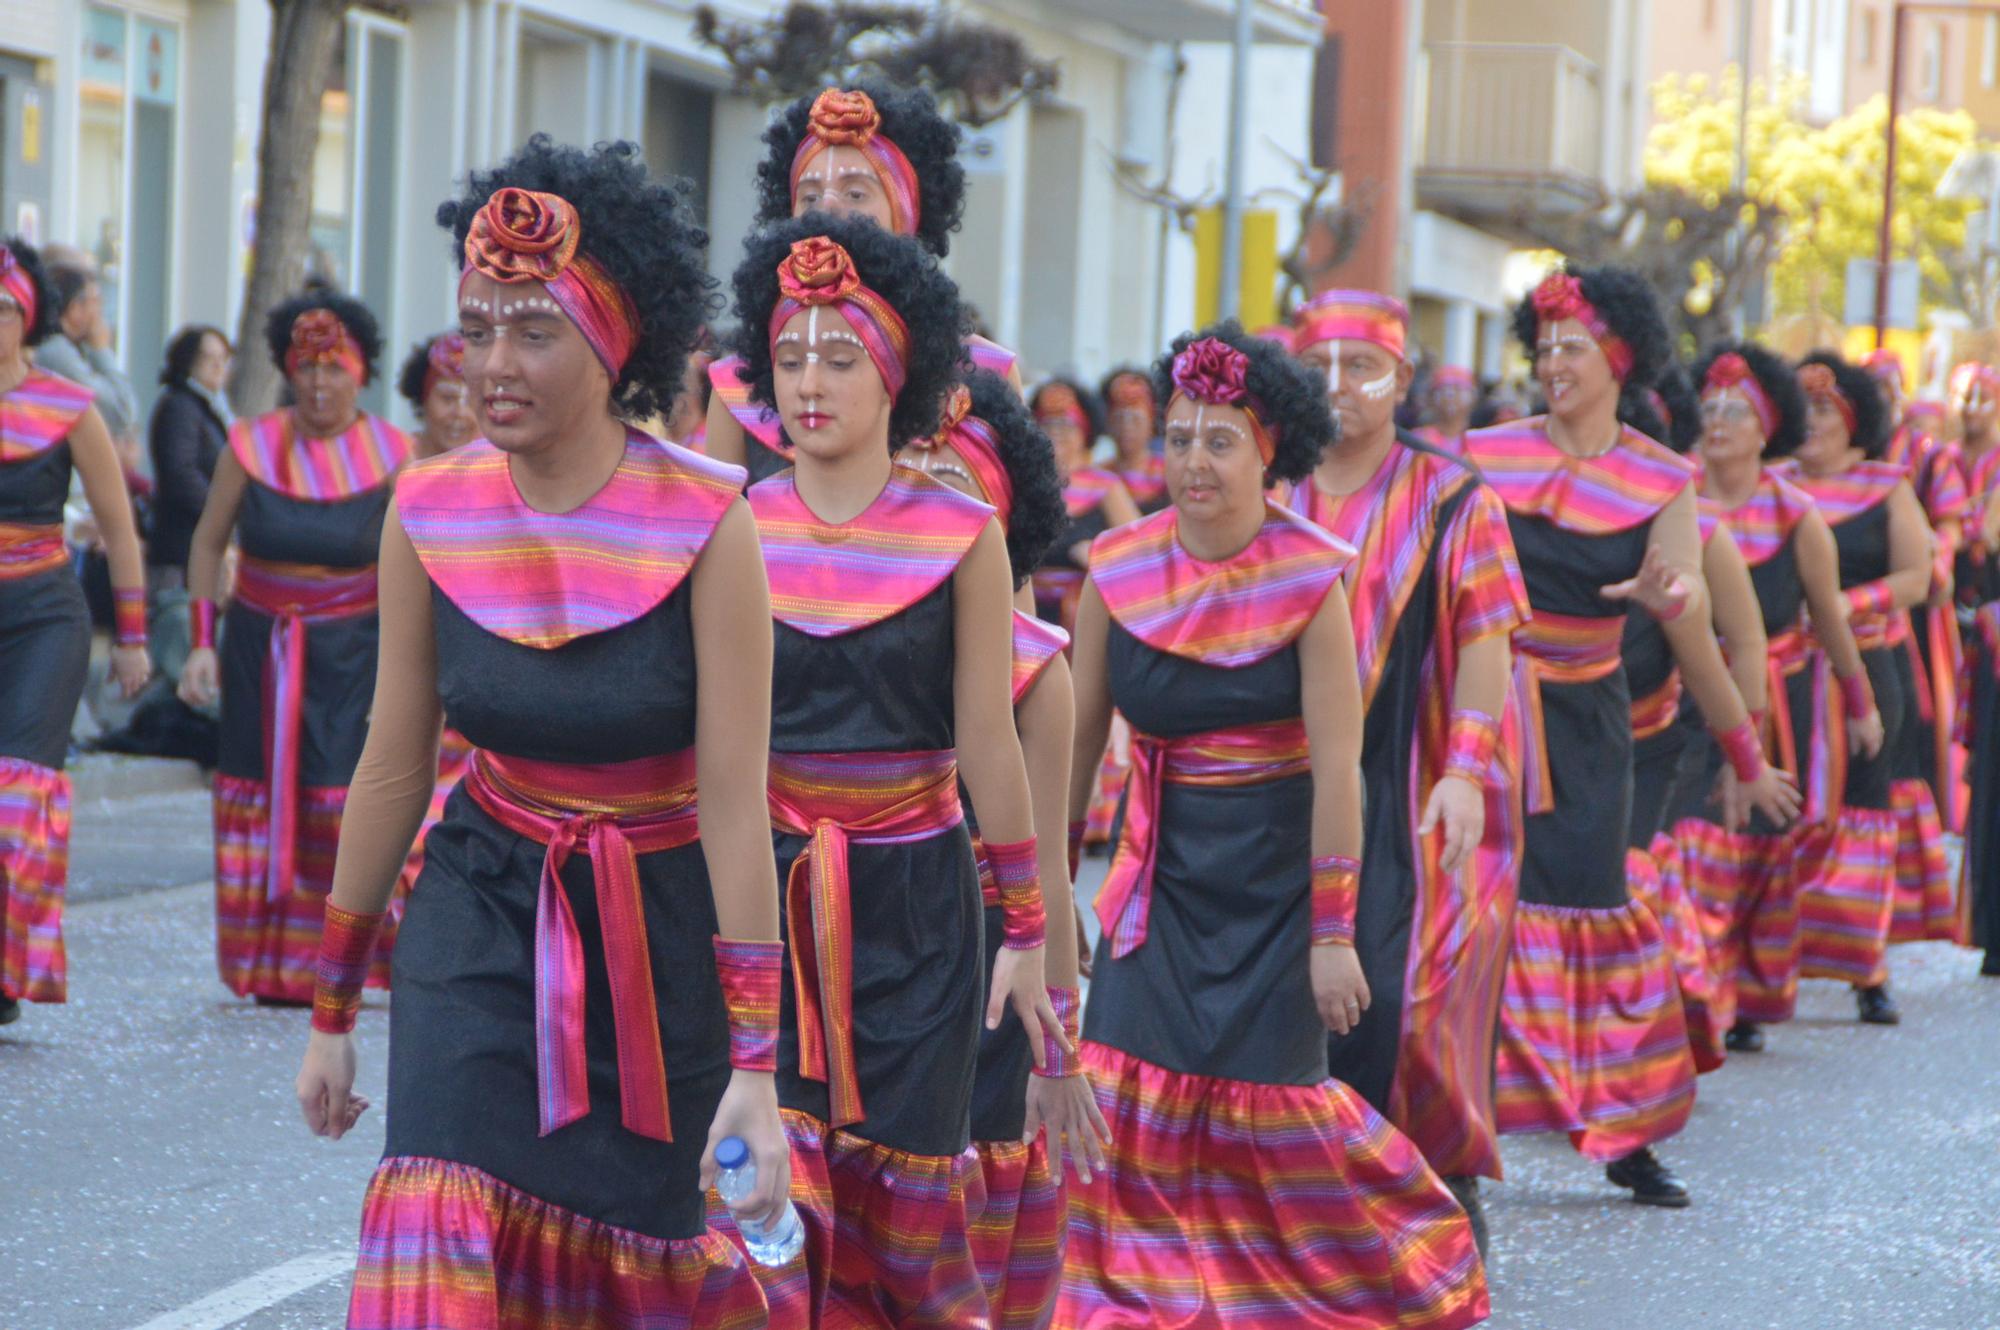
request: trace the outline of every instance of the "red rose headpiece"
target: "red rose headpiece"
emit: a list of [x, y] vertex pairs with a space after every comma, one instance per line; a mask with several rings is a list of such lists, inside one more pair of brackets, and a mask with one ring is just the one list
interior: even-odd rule
[[981, 498], [994, 507], [1003, 531], [1010, 521], [1014, 495], [1011, 477], [1001, 457], [998, 435], [989, 422], [971, 414], [972, 398], [969, 388], [960, 382], [947, 399], [936, 435], [918, 442], [922, 448], [952, 447], [963, 460]]
[[880, 295], [864, 284], [846, 249], [822, 235], [796, 241], [778, 267], [779, 295], [768, 326], [768, 338], [773, 350], [786, 324], [800, 311], [817, 307], [835, 307], [848, 321], [881, 376], [892, 402], [899, 396], [907, 380], [908, 328], [899, 313]]
[[1839, 411], [1851, 435], [1859, 427], [1855, 407], [1841, 390], [1833, 369], [1826, 364], [1815, 363], [1803, 366], [1798, 373], [1799, 384], [1809, 401], [1829, 402]]
[[[461, 279], [475, 271], [505, 285], [540, 283], [589, 344], [616, 383], [638, 339], [638, 315], [627, 293], [581, 247], [581, 220], [573, 205], [555, 194], [508, 187], [496, 191], [473, 219], [464, 244], [465, 265]], [[518, 307], [503, 296], [500, 309], [485, 311], [497, 319]]]
[[1536, 289], [1531, 298], [1539, 323], [1550, 324], [1573, 318], [1583, 324], [1603, 351], [1615, 378], [1622, 383], [1631, 372], [1634, 362], [1630, 348], [1612, 329], [1608, 322], [1584, 294], [1580, 280], [1569, 272], [1551, 272]]
[[795, 153], [790, 172], [791, 195], [796, 204], [801, 180], [808, 165], [830, 146], [853, 147], [861, 153], [880, 182], [891, 207], [890, 230], [902, 235], [914, 234], [920, 218], [920, 195], [915, 171], [900, 149], [880, 133], [881, 115], [868, 93], [830, 88], [817, 95], [809, 114], [808, 131]]
[[366, 385], [369, 378], [363, 352], [333, 310], [321, 307], [306, 310], [297, 316], [291, 327], [289, 345], [284, 361], [285, 373], [290, 376], [309, 366], [326, 364], [344, 370], [360, 385]]
[[1208, 337], [1193, 342], [1175, 357], [1172, 367], [1172, 380], [1176, 394], [1200, 403], [1242, 408], [1250, 422], [1251, 434], [1267, 467], [1275, 457], [1275, 441], [1263, 418], [1266, 413], [1248, 388], [1249, 356], [1220, 338]]
[[1777, 407], [1744, 357], [1734, 351], [1718, 356], [1711, 364], [1703, 381], [1702, 394], [1705, 400], [1711, 396], [1732, 389], [1740, 392], [1751, 405], [1758, 419], [1762, 435], [1767, 439], [1776, 431], [1780, 422]]

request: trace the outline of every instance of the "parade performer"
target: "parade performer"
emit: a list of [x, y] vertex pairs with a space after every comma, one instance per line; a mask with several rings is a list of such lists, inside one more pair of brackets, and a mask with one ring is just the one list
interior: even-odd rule
[[[863, 80], [851, 88], [830, 88], [798, 98], [777, 114], [764, 134], [767, 153], [758, 165], [759, 226], [814, 211], [865, 218], [896, 234], [914, 237], [931, 255], [944, 258], [963, 215], [965, 176], [958, 158], [961, 130], [941, 113], [929, 92]], [[741, 356], [717, 360], [709, 369], [713, 391], [707, 418], [707, 447], [711, 456], [746, 465], [754, 482], [781, 469], [791, 461], [791, 444], [772, 409], [751, 399]], [[1013, 353], [981, 336], [965, 336], [965, 352], [976, 366], [1003, 375], [1019, 390], [1019, 373]]]
[[[986, 1292], [968, 1245], [982, 1179], [967, 1134], [983, 1006], [989, 1030], [1013, 1011], [1040, 1066], [1045, 1041], [1066, 1039], [1043, 977], [1045, 915], [1027, 781], [1011, 704], [1012, 589], [1005, 541], [992, 508], [893, 460], [894, 449], [934, 433], [960, 364], [958, 293], [923, 247], [863, 220], [812, 214], [754, 235], [734, 280], [740, 346], [754, 399], [775, 409], [794, 444], [794, 467], [750, 488], [777, 620], [769, 798], [794, 974], [783, 1006], [778, 1085], [797, 1170], [793, 1191], [808, 1229], [803, 1267], [770, 1278], [775, 1317], [803, 1310], [815, 1325], [962, 1326], [986, 1319]], [[982, 896], [957, 788], [960, 773], [978, 813], [1004, 916], [1003, 942], [983, 999]]]
[[116, 613], [111, 671], [125, 697], [135, 696], [152, 670], [147, 650], [146, 581], [139, 541], [117, 453], [89, 389], [32, 366], [28, 351], [57, 332], [53, 298], [37, 250], [16, 236], [0, 241], [0, 916], [0, 1026], [18, 1019], [20, 1001], [51, 1003], [66, 1001], [66, 957], [62, 934], [70, 822], [70, 782], [63, 770], [74, 718], [89, 673], [91, 636], [88, 609], [63, 539], [64, 506], [74, 473], [80, 477], [109, 559]]
[[[1675, 842], [1667, 833], [1670, 809], [1680, 796], [1688, 748], [1699, 741], [1708, 708], [1720, 706], [1725, 727], [1739, 703], [1754, 720], [1763, 717], [1768, 705], [1768, 643], [1752, 579], [1732, 532], [1714, 504], [1697, 497], [1703, 578], [1710, 597], [1712, 634], [1696, 646], [1710, 665], [1694, 677], [1710, 681], [1705, 689], [1683, 688], [1682, 672], [1659, 622], [1642, 609], [1629, 610], [1621, 645], [1633, 728], [1633, 802], [1627, 841], [1627, 878], [1633, 896], [1658, 918], [1672, 959], [1697, 1073], [1712, 1072], [1723, 1064], [1727, 1031], [1734, 1021], [1733, 986], [1713, 963], [1706, 923]], [[1626, 396], [1626, 423], [1684, 456], [1700, 436], [1700, 399], [1677, 363], [1663, 373], [1655, 390]], [[1719, 806], [1736, 794], [1731, 778], [1714, 773], [1698, 797]], [[1787, 772], [1784, 778], [1795, 794], [1797, 781]], [[1713, 666], [1726, 660], [1726, 674]]]
[[1969, 814], [1965, 820], [1961, 940], [1985, 948], [1981, 974], [2000, 976], [2000, 824], [1993, 812], [2000, 804], [2000, 556], [2000, 436], [2000, 372], [1983, 363], [1970, 361], [1953, 372], [1954, 402], [1962, 424], [1960, 466], [1969, 497], [1965, 542], [1955, 558], [1955, 598], [1965, 631], [1963, 736], [1968, 752]]
[[[1883, 748], [1872, 757], [1858, 754], [1827, 775], [1820, 806], [1839, 811], [1800, 841], [1796, 857], [1802, 976], [1844, 979], [1854, 987], [1861, 1021], [1895, 1025], [1901, 1018], [1888, 990], [1884, 955], [1895, 902], [1898, 824], [1890, 796], [1911, 677], [1909, 658], [1902, 648], [1908, 609], [1928, 596], [1932, 581], [1932, 540], [1928, 523], [1903, 468], [1879, 460], [1888, 439], [1887, 409], [1877, 384], [1866, 372], [1824, 351], [1804, 360], [1797, 376], [1807, 399], [1806, 434], [1793, 459], [1782, 466], [1783, 476], [1811, 498], [1833, 530], [1851, 630], [1859, 646], [1884, 728]], [[1828, 734], [1813, 736], [1837, 757], [1847, 748], [1836, 732], [1837, 710], [1814, 719], [1828, 724]]]
[[1485, 1226], [1476, 1180], [1501, 1176], [1492, 1092], [1494, 1040], [1519, 862], [1521, 820], [1517, 770], [1499, 743], [1511, 660], [1509, 635], [1528, 618], [1526, 597], [1501, 503], [1467, 466], [1395, 427], [1395, 409], [1415, 372], [1406, 355], [1408, 314], [1401, 302], [1370, 291], [1326, 291], [1294, 314], [1294, 342], [1300, 360], [1320, 377], [1341, 428], [1313, 475], [1293, 486], [1289, 506], [1357, 549], [1344, 577], [1353, 625], [1363, 704], [1364, 851], [1355, 943], [1372, 1000], [1368, 1017], [1349, 1033], [1330, 1037], [1330, 1072], [1358, 1092], [1419, 1147], [1470, 1215], [1484, 1250]]
[[760, 1216], [781, 1203], [788, 1165], [772, 1076], [782, 958], [762, 791], [770, 638], [764, 580], [739, 469], [714, 464], [631, 428], [671, 399], [710, 292], [697, 231], [675, 189], [648, 181], [635, 144], [604, 145], [588, 156], [540, 137], [437, 211], [463, 257], [458, 304], [470, 377], [481, 389], [485, 436], [400, 478], [382, 546], [382, 648], [372, 723], [342, 834], [299, 1099], [313, 1132], [339, 1138], [366, 1104], [352, 1093], [355, 1015], [372, 935], [432, 794], [441, 715], [479, 747], [470, 772], [435, 830], [396, 945], [386, 1152], [368, 1188], [348, 1324], [356, 1330], [571, 1323], [762, 1327], [766, 1304], [739, 1251], [705, 1224], [703, 1191], [721, 1138], [741, 1136], [757, 1161]]
[[[1696, 368], [1701, 380], [1701, 483], [1704, 507], [1719, 516], [1748, 570], [1767, 647], [1763, 747], [1808, 795], [1803, 827], [1793, 831], [1729, 798], [1728, 755], [1711, 734], [1690, 730], [1680, 780], [1666, 813], [1674, 860], [1703, 920], [1714, 981], [1728, 999], [1713, 1011], [1718, 1022], [1729, 1016], [1724, 1042], [1728, 1051], [1763, 1051], [1763, 1024], [1791, 1019], [1797, 988], [1800, 932], [1790, 854], [1796, 839], [1827, 818], [1823, 776], [1814, 780], [1816, 718], [1826, 706], [1840, 707], [1848, 749], [1870, 756], [1880, 748], [1882, 723], [1840, 600], [1836, 550], [1831, 532], [1810, 498], [1766, 466], [1793, 453], [1805, 435], [1806, 404], [1790, 365], [1757, 345], [1735, 344], [1714, 348]], [[1805, 612], [1818, 624], [1831, 679], [1810, 669]], [[1721, 781], [1725, 798], [1712, 795]]]
[[1897, 823], [1896, 892], [1890, 928], [1891, 943], [1953, 939], [1958, 933], [1958, 903], [1945, 845], [1945, 828], [1962, 829], [1957, 796], [1962, 761], [1954, 743], [1958, 676], [1964, 660], [1953, 601], [1953, 573], [1969, 503], [1956, 445], [1938, 439], [1906, 414], [1902, 362], [1895, 352], [1883, 347], [1863, 358], [1862, 367], [1874, 378], [1884, 397], [1892, 432], [1882, 460], [1903, 468], [1933, 531], [1933, 579], [1926, 598], [1907, 612], [1908, 628], [1899, 631], [1910, 682], [1896, 751], [1892, 756], [1891, 807]]
[[[393, 479], [412, 451], [408, 436], [357, 404], [381, 349], [374, 315], [348, 295], [314, 294], [290, 298], [271, 312], [265, 325], [269, 354], [288, 379], [295, 405], [233, 424], [191, 544], [188, 574], [195, 642], [181, 676], [180, 695], [194, 707], [222, 698], [220, 754], [214, 794], [218, 966], [225, 986], [263, 1002], [302, 1006], [312, 1000], [315, 962], [347, 790], [365, 738], [378, 641], [377, 557]], [[216, 623], [224, 553], [233, 535], [242, 552], [224, 625]], [[386, 928], [380, 936], [385, 955], [394, 939]]]
[[[399, 390], [423, 424], [412, 438], [412, 458], [418, 460], [434, 457], [471, 441], [478, 431], [478, 422], [464, 375], [465, 344], [459, 331], [442, 332], [418, 344], [404, 361], [398, 380]], [[431, 829], [443, 818], [448, 797], [466, 771], [473, 749], [463, 735], [447, 726], [440, 735], [437, 781], [430, 806], [390, 900], [383, 929], [391, 934], [400, 922], [409, 891], [422, 873], [424, 844]], [[375, 966], [384, 987], [389, 979], [389, 958], [379, 955]]]
[[1459, 1327], [1484, 1319], [1488, 1300], [1470, 1223], [1414, 1145], [1327, 1070], [1327, 1036], [1376, 1018], [1354, 944], [1362, 844], [1362, 702], [1342, 575], [1354, 551], [1265, 496], [1269, 484], [1305, 481], [1336, 434], [1322, 385], [1278, 347], [1230, 324], [1180, 337], [1154, 373], [1164, 411], [1169, 509], [1096, 539], [1074, 650], [1079, 714], [1070, 810], [1083, 812], [1114, 704], [1133, 720], [1135, 761], [1113, 864], [1096, 903], [1101, 924], [1082, 1054], [1113, 1138], [1107, 1167], [1073, 1193], [1070, 1250], [1054, 1324], [1069, 1330], [1221, 1324], [1229, 1317], [1313, 1327]]
[[[1523, 746], [1525, 853], [1501, 1022], [1497, 1100], [1502, 1132], [1565, 1131], [1585, 1157], [1607, 1161], [1606, 1176], [1647, 1205], [1686, 1206], [1689, 1191], [1650, 1148], [1681, 1130], [1693, 1103], [1694, 1077], [1682, 1011], [1659, 922], [1630, 895], [1625, 865], [1632, 791], [1630, 700], [1619, 654], [1629, 604], [1658, 618], [1689, 687], [1708, 690], [1717, 661], [1704, 586], [1692, 464], [1619, 422], [1621, 389], [1636, 390], [1659, 374], [1669, 360], [1669, 335], [1651, 289], [1630, 270], [1607, 267], [1554, 272], [1516, 309], [1515, 333], [1531, 349], [1549, 415], [1467, 434], [1466, 455], [1505, 502], [1534, 617], [1515, 637], [1515, 705]], [[1742, 752], [1745, 795], [1785, 816], [1785, 785], [1754, 752], [1755, 734], [1739, 702], [1720, 701], [1706, 712], [1724, 726], [1732, 752]]]
[[1150, 371], [1123, 365], [1105, 376], [1098, 389], [1105, 408], [1105, 429], [1116, 451], [1111, 468], [1123, 483], [1142, 515], [1156, 512], [1168, 505], [1164, 482], [1164, 460], [1158, 449], [1157, 405], [1153, 398]]
[[1424, 393], [1424, 405], [1427, 423], [1417, 434], [1420, 439], [1453, 453], [1461, 450], [1463, 437], [1471, 426], [1471, 417], [1480, 397], [1478, 383], [1471, 370], [1458, 365], [1440, 365], [1431, 374]]
[[[1102, 1166], [1104, 1123], [1075, 1057], [1046, 1044], [1044, 1066], [1034, 1067], [1025, 1025], [1010, 1017], [982, 1033], [972, 1103], [972, 1135], [985, 1183], [985, 1205], [969, 1234], [995, 1330], [1047, 1326], [1067, 1246], [1067, 1196], [1062, 1173], [1065, 1141], [1080, 1181]], [[993, 507], [1004, 530], [1016, 588], [1023, 584], [1066, 522], [1051, 446], [1013, 389], [996, 375], [974, 369], [949, 400], [940, 432], [904, 447], [898, 459]], [[1073, 737], [1073, 695], [1062, 630], [1018, 609], [1014, 610], [1012, 694], [1029, 782], [1050, 937], [1066, 940], [1075, 930], [1073, 901], [1065, 852], [1068, 789]], [[993, 969], [1006, 937], [1007, 916], [971, 807], [967, 808], [983, 895], [988, 973]], [[1060, 944], [1048, 952], [1047, 977], [1052, 999], [1073, 1041], [1079, 1000], [1076, 951]]]

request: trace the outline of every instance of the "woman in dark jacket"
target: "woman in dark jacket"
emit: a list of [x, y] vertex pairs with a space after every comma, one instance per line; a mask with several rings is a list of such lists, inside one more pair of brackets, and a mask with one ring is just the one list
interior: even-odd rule
[[229, 342], [217, 328], [191, 324], [177, 332], [169, 344], [160, 380], [164, 388], [153, 409], [148, 432], [148, 444], [156, 485], [147, 550], [155, 664], [163, 678], [175, 679], [190, 646], [185, 574], [191, 535], [205, 505], [211, 476], [225, 444], [230, 412], [221, 391], [232, 359]]

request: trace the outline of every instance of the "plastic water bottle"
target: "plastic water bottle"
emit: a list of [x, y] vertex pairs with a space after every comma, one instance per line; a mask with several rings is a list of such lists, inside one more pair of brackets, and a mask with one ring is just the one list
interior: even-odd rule
[[717, 1146], [715, 1159], [720, 1170], [716, 1188], [726, 1204], [751, 1256], [758, 1264], [769, 1267], [786, 1265], [802, 1251], [805, 1236], [803, 1226], [795, 1206], [788, 1198], [780, 1218], [768, 1227], [738, 1213], [738, 1207], [756, 1188], [756, 1168], [746, 1143], [739, 1137], [729, 1136]]

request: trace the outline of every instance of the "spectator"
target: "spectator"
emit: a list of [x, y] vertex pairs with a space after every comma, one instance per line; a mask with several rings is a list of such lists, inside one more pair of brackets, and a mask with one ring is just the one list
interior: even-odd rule
[[96, 276], [85, 268], [54, 265], [49, 271], [59, 333], [34, 349], [34, 362], [45, 370], [93, 389], [98, 410], [130, 470], [136, 437], [137, 401], [130, 381], [111, 353], [111, 331], [104, 318], [102, 293]]
[[228, 339], [214, 327], [192, 325], [179, 330], [170, 341], [160, 379], [163, 390], [154, 408], [148, 431], [148, 445], [156, 484], [148, 556], [156, 668], [163, 679], [175, 680], [189, 645], [185, 570], [191, 536], [206, 501], [210, 478], [226, 443], [230, 412], [222, 393], [232, 355]]

